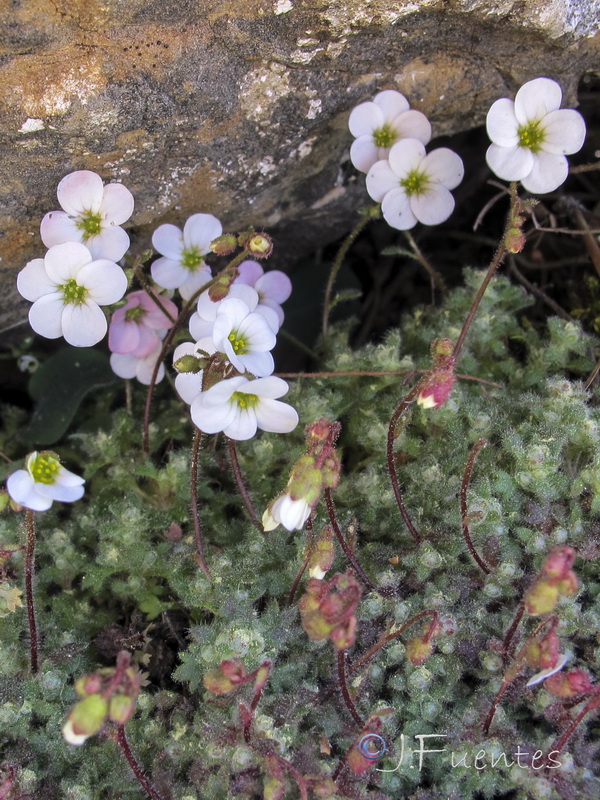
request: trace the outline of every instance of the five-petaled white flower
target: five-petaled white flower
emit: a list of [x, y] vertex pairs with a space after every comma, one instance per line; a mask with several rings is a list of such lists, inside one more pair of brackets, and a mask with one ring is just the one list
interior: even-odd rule
[[246, 303], [239, 299], [226, 297], [218, 307], [212, 333], [215, 349], [224, 354], [238, 372], [248, 371], [258, 377], [265, 377], [271, 374], [274, 368], [273, 357], [269, 351], [276, 345], [276, 337], [263, 316], [256, 312], [251, 312]]
[[208, 289], [198, 297], [197, 310], [190, 318], [189, 329], [193, 339], [198, 340], [212, 335], [213, 328], [219, 307], [226, 300], [233, 298], [241, 300], [248, 306], [249, 310], [258, 312], [266, 319], [271, 329], [276, 333], [279, 328], [279, 316], [275, 309], [267, 305], [259, 303], [259, 296], [257, 290], [252, 287], [241, 282], [234, 282], [231, 286], [228, 294], [225, 298], [215, 301], [211, 300]]
[[25, 464], [25, 469], [18, 470], [9, 476], [6, 483], [6, 488], [12, 500], [29, 509], [36, 511], [44, 511], [50, 508], [54, 500], [64, 502], [73, 502], [81, 498], [84, 492], [84, 479], [67, 470], [61, 465], [57, 455], [51, 451], [39, 452], [34, 452], [28, 455]]
[[152, 277], [158, 285], [168, 289], [178, 289], [182, 297], [187, 300], [200, 288], [211, 280], [211, 271], [204, 261], [204, 257], [211, 252], [210, 247], [211, 242], [222, 234], [222, 226], [217, 218], [209, 214], [197, 213], [188, 218], [182, 230], [171, 224], [160, 225], [153, 233], [152, 244], [162, 257], [153, 262], [151, 269]]
[[263, 527], [266, 532], [274, 529], [280, 524], [289, 531], [302, 529], [312, 510], [311, 505], [307, 503], [304, 498], [293, 499], [290, 494], [284, 493], [274, 500], [271, 506], [266, 509], [262, 518]]
[[29, 321], [34, 331], [47, 338], [57, 338], [63, 336], [68, 343], [75, 346], [88, 347], [100, 342], [107, 330], [107, 319], [99, 306], [115, 303], [122, 298], [127, 288], [127, 279], [123, 270], [115, 262], [105, 259], [95, 260], [86, 246], [76, 242], [68, 242], [50, 247], [44, 259], [39, 258], [31, 261], [18, 273], [17, 287], [21, 295], [34, 303], [29, 312]]
[[287, 393], [289, 387], [285, 381], [274, 376], [249, 380], [242, 375], [221, 381], [199, 395], [191, 404], [191, 416], [196, 427], [208, 434], [222, 431], [229, 437], [236, 440], [247, 440], [254, 436], [258, 428], [268, 432], [287, 433], [293, 430], [298, 424], [298, 415], [293, 407], [276, 399]]
[[53, 211], [46, 214], [42, 221], [40, 230], [42, 240], [47, 247], [68, 242], [79, 242], [86, 245], [95, 259], [107, 259], [115, 262], [122, 258], [129, 246], [129, 235], [119, 226], [127, 221], [133, 212], [134, 200], [130, 191], [123, 184], [111, 183], [104, 186], [101, 177], [95, 173], [87, 170], [82, 170], [71, 173], [63, 178], [58, 185], [57, 196], [63, 211]]
[[383, 215], [390, 226], [400, 230], [411, 229], [419, 221], [427, 225], [434, 225], [445, 221], [453, 211], [455, 203], [450, 190], [458, 186], [464, 175], [463, 162], [457, 154], [447, 148], [439, 148], [426, 155], [424, 144], [416, 139], [404, 139], [391, 148], [388, 160], [382, 160], [373, 165], [367, 174], [366, 185], [368, 193], [376, 202], [380, 202]]
[[514, 101], [504, 98], [497, 100], [491, 107], [487, 116], [487, 131], [492, 143], [487, 151], [486, 160], [493, 172], [503, 180], [520, 181], [526, 190], [533, 193], [546, 193], [554, 190], [564, 182], [568, 174], [568, 164], [565, 156], [579, 151], [585, 139], [586, 127], [582, 116], [574, 109], [560, 109], [562, 91], [559, 83], [547, 78], [538, 78], [524, 84], [517, 93]]
[[409, 109], [409, 103], [402, 94], [394, 90], [386, 90], [376, 94], [372, 101], [363, 103], [354, 108], [350, 115], [348, 124], [351, 132], [356, 138], [351, 147], [350, 158], [355, 167], [365, 173], [378, 161], [387, 158], [391, 147], [400, 140], [407, 138], [416, 139], [427, 145], [431, 138], [431, 126], [426, 116], [421, 112]]

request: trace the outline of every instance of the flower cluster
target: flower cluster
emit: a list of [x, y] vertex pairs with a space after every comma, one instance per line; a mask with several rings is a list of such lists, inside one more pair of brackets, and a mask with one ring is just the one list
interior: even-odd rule
[[48, 250], [45, 257], [31, 260], [18, 275], [17, 286], [22, 296], [33, 302], [29, 315], [30, 324], [35, 332], [47, 338], [63, 338], [73, 346], [88, 347], [100, 341], [107, 332], [106, 317], [100, 307], [113, 304], [122, 298], [127, 288], [127, 278], [117, 263], [129, 247], [129, 237], [120, 225], [129, 219], [133, 211], [133, 196], [123, 185], [114, 183], [104, 186], [101, 177], [87, 169], [69, 174], [59, 182], [57, 193], [62, 210], [50, 212], [42, 219], [41, 237]]
[[524, 601], [527, 612], [532, 615], [541, 615], [553, 611], [561, 596], [571, 596], [575, 594], [578, 588], [578, 579], [571, 568], [576, 554], [573, 548], [567, 546], [555, 548], [548, 554], [543, 563], [539, 574], [527, 593]]
[[366, 185], [369, 195], [381, 205], [382, 214], [389, 225], [400, 230], [408, 230], [420, 222], [427, 225], [439, 224], [447, 219], [454, 209], [454, 199], [450, 191], [458, 186], [464, 175], [463, 163], [459, 156], [447, 148], [439, 148], [426, 155], [425, 145], [431, 140], [431, 125], [421, 112], [410, 110], [406, 98], [397, 91], [387, 90], [376, 95], [372, 102], [362, 103], [352, 111], [349, 121], [350, 132], [356, 137], [351, 149], [351, 160], [358, 169], [367, 173]]
[[354, 613], [360, 600], [362, 590], [352, 571], [348, 570], [345, 574], [338, 573], [329, 581], [316, 578], [309, 579], [305, 593], [299, 602], [302, 626], [311, 641], [319, 641], [329, 638], [338, 650], [346, 649], [354, 643], [357, 621]]

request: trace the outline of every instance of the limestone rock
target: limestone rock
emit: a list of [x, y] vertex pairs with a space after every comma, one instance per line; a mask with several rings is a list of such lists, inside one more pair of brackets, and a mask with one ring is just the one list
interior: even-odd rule
[[196, 211], [215, 213], [232, 230], [251, 224], [271, 230], [294, 256], [311, 250], [347, 229], [354, 209], [366, 198], [349, 165], [347, 119], [350, 108], [383, 88], [397, 88], [432, 120], [434, 136], [482, 125], [491, 101], [514, 92], [523, 81], [543, 74], [561, 81], [567, 105], [576, 105], [576, 85], [583, 72], [600, 66], [600, 10], [595, 0], [274, 0], [15, 0], [0, 11], [5, 36], [0, 44], [0, 98], [2, 178], [0, 185], [0, 269], [5, 288], [0, 300], [0, 330], [25, 320], [28, 306], [16, 293], [14, 275], [30, 259], [44, 254], [38, 227], [43, 214], [58, 207], [54, 191], [60, 178], [74, 169], [92, 169], [108, 180], [124, 181], [137, 200], [131, 224], [136, 252], [148, 248], [153, 227], [168, 220], [179, 224]]

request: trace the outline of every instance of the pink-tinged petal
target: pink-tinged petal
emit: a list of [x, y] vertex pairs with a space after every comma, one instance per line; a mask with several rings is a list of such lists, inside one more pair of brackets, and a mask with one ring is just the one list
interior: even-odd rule
[[350, 150], [350, 158], [352, 163], [358, 170], [366, 173], [376, 163], [381, 159], [380, 152], [381, 149], [376, 146], [371, 135], [366, 135], [358, 138], [352, 143]]
[[242, 360], [247, 371], [260, 378], [266, 377], [271, 375], [274, 369], [274, 362], [273, 357], [270, 352], [251, 352], [243, 356]]
[[107, 259], [115, 262], [120, 260], [129, 248], [130, 240], [126, 231], [119, 226], [113, 225], [114, 226], [103, 227], [98, 235], [88, 238], [85, 242], [91, 253], [94, 259]]
[[548, 114], [543, 121], [543, 125], [546, 135], [541, 148], [548, 152], [561, 155], [568, 155], [578, 152], [583, 145], [586, 133], [586, 124], [580, 113], [572, 109], [562, 109]]
[[233, 283], [248, 285], [254, 288], [254, 285], [259, 278], [264, 275], [264, 269], [258, 262], [251, 260], [244, 260], [237, 268], [238, 274]]
[[70, 216], [81, 216], [85, 211], [99, 212], [103, 198], [104, 190], [102, 178], [95, 173], [87, 170], [74, 172], [64, 177], [58, 184], [57, 193], [59, 204]]
[[44, 259], [46, 272], [51, 280], [55, 280], [58, 285], [61, 285], [72, 279], [76, 279], [78, 274], [83, 267], [92, 261], [92, 255], [86, 246], [80, 243], [74, 242], [65, 242], [65, 243], [53, 246], [47, 252]]
[[[173, 324], [154, 301], [151, 296], [145, 293], [147, 300], [144, 300], [143, 308], [146, 308], [146, 313], [141, 321], [144, 326], [155, 329], [170, 329]], [[178, 315], [178, 309], [175, 303], [168, 298], [163, 296], [159, 296], [160, 301], [164, 307], [170, 314], [173, 319], [177, 319]]]
[[55, 477], [55, 483], [64, 486], [69, 487], [82, 486], [86, 480], [81, 477], [61, 466], [58, 471]]
[[188, 300], [201, 289], [212, 280], [212, 274], [209, 267], [203, 264], [191, 274], [188, 270], [188, 276], [185, 282], [179, 286], [179, 292], [182, 298], [187, 301]]
[[388, 161], [381, 160], [377, 162], [370, 168], [366, 178], [366, 185], [367, 191], [371, 198], [377, 202], [381, 202], [386, 195], [391, 191], [398, 188], [399, 184], [399, 178], [392, 170]]
[[282, 433], [288, 433], [295, 429], [299, 420], [296, 410], [290, 405], [277, 400], [268, 399], [264, 399], [254, 408], [258, 424], [258, 427], [267, 432]]
[[257, 428], [257, 419], [255, 409], [249, 408], [238, 408], [236, 414], [230, 424], [224, 428], [224, 432], [228, 437], [237, 441], [245, 441], [251, 438], [256, 434]]
[[452, 189], [459, 185], [464, 176], [464, 166], [461, 158], [453, 151], [447, 148], [438, 148], [427, 155], [421, 163], [421, 169], [426, 172], [431, 181], [440, 184], [448, 189]]
[[128, 354], [119, 354], [113, 353], [110, 357], [110, 365], [114, 373], [119, 377], [126, 379], [133, 379], [136, 375], [137, 365], [138, 359]]
[[412, 211], [417, 219], [424, 224], [429, 225], [436, 225], [448, 219], [454, 209], [455, 203], [454, 199], [450, 191], [442, 185], [434, 185], [428, 191], [410, 198], [410, 206]]
[[511, 147], [502, 147], [498, 145], [491, 144], [486, 153], [486, 161], [491, 170], [499, 177], [504, 180], [515, 181], [522, 180], [533, 169], [534, 157], [532, 153], [529, 149], [517, 146]]
[[128, 352], [136, 358], [144, 358], [148, 356], [154, 351], [159, 351], [161, 347], [161, 341], [155, 331], [142, 325], [139, 325], [139, 339], [136, 348]]
[[[247, 305], [250, 311], [253, 311], [257, 306], [259, 299], [257, 291], [253, 288], [244, 284], [237, 284], [233, 283], [228, 294], [224, 300], [234, 298], [241, 300]], [[200, 317], [205, 320], [212, 321], [216, 318], [218, 309], [223, 300], [214, 302], [210, 298], [208, 291], [202, 293], [198, 299], [197, 310]]]
[[[124, 321], [115, 321], [116, 311], [111, 320], [108, 331], [108, 345], [111, 352], [123, 354], [132, 353], [139, 346], [140, 340], [140, 326], [136, 323], [132, 321], [128, 322]], [[118, 310], [123, 312], [123, 309]]]
[[568, 163], [565, 156], [548, 153], [541, 151], [534, 158], [534, 164], [529, 174], [522, 179], [521, 182], [524, 188], [531, 193], [536, 194], [543, 194], [553, 191], [565, 181], [568, 175]]
[[70, 241], [82, 242], [82, 231], [78, 228], [76, 220], [68, 216], [67, 212], [61, 211], [53, 211], [47, 213], [42, 220], [40, 227], [40, 234], [43, 242], [46, 247], [51, 247], [55, 245]]
[[411, 138], [416, 139], [427, 145], [431, 139], [432, 131], [430, 122], [422, 112], [415, 110], [408, 110], [393, 119], [391, 124], [392, 128], [397, 131], [398, 139]]
[[183, 239], [186, 248], [195, 247], [199, 249], [201, 254], [207, 254], [210, 250], [210, 245], [212, 241], [221, 235], [223, 231], [221, 223], [217, 218], [210, 214], [198, 213], [189, 217], [184, 226], [183, 233]]
[[289, 390], [289, 386], [285, 380], [272, 376], [250, 381], [246, 380], [245, 384], [236, 389], [236, 391], [242, 391], [251, 394], [259, 395], [262, 398], [277, 399], [285, 395]]
[[405, 96], [395, 90], [384, 90], [374, 96], [373, 101], [382, 111], [386, 121], [388, 121], [409, 110], [409, 103]]
[[127, 221], [132, 215], [134, 208], [134, 199], [132, 194], [124, 185], [117, 183], [110, 183], [104, 187], [103, 198], [100, 209], [101, 216], [108, 222], [114, 225], [120, 225]]
[[179, 261], [166, 257], [161, 257], [154, 261], [151, 266], [151, 275], [156, 284], [167, 289], [175, 289], [182, 285], [187, 279], [190, 273]]
[[349, 116], [348, 125], [350, 131], [354, 137], [358, 137], [366, 135], [371, 135], [374, 130], [383, 126], [385, 119], [384, 113], [378, 105], [371, 101], [357, 105], [352, 111]]
[[382, 202], [382, 213], [386, 221], [390, 226], [400, 230], [407, 230], [413, 227], [417, 224], [417, 219], [411, 209], [409, 200], [403, 188], [398, 188], [387, 193]]
[[292, 290], [292, 284], [290, 278], [284, 273], [278, 270], [274, 270], [267, 273], [256, 281], [255, 288], [258, 292], [262, 303], [266, 299], [273, 300], [279, 303], [283, 303], [290, 297]]
[[39, 494], [48, 499], [52, 502], [54, 500], [62, 502], [74, 502], [82, 497], [84, 493], [84, 487], [81, 485], [75, 485], [69, 486], [56, 483], [50, 484], [37, 483], [36, 490]]
[[493, 103], [488, 112], [486, 120], [486, 125], [487, 133], [491, 141], [496, 144], [505, 147], [515, 147], [518, 143], [518, 131], [519, 123], [515, 115], [514, 106], [514, 101], [507, 98], [502, 98]]
[[547, 114], [560, 108], [562, 97], [562, 89], [556, 81], [546, 78], [538, 78], [524, 84], [518, 91], [515, 98], [515, 115], [520, 124], [526, 124], [531, 121], [541, 120]]
[[40, 258], [28, 262], [24, 268], [17, 274], [17, 288], [20, 294], [26, 299], [30, 301], [34, 301], [45, 295], [56, 291], [57, 283], [48, 277], [45, 267], [44, 259]]
[[80, 304], [69, 304], [65, 306], [62, 315], [62, 329], [65, 340], [71, 345], [79, 347], [89, 347], [99, 342], [107, 332], [107, 323], [105, 315], [96, 303], [89, 300]]
[[62, 326], [62, 314], [64, 306], [62, 293], [52, 293], [44, 296], [35, 301], [29, 312], [29, 321], [31, 326], [34, 331], [45, 338], [54, 339], [63, 335]]
[[127, 278], [123, 270], [114, 262], [107, 260], [95, 260], [81, 268], [77, 276], [77, 280], [80, 286], [84, 286], [88, 291], [91, 300], [100, 305], [107, 305], [120, 301], [127, 289]]
[[[160, 254], [172, 260], [179, 261], [183, 247], [183, 233], [179, 228], [171, 224], [162, 224], [154, 232], [152, 236], [152, 245]], [[175, 287], [165, 287], [169, 289]]]
[[44, 511], [50, 508], [52, 504], [52, 500], [39, 494], [35, 483], [32, 478], [26, 470], [19, 470], [9, 476], [6, 482], [6, 488], [10, 497], [16, 502], [34, 511]]
[[418, 168], [426, 153], [424, 144], [416, 139], [411, 139], [407, 138], [396, 143], [391, 149], [388, 158], [391, 170], [395, 173], [398, 178], [403, 179], [413, 170]]

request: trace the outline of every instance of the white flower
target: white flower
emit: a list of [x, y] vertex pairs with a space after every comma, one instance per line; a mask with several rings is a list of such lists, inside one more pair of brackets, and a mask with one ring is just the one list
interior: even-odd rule
[[391, 147], [397, 142], [406, 138], [416, 139], [427, 145], [431, 138], [431, 126], [425, 115], [417, 110], [409, 110], [409, 103], [401, 93], [393, 90], [386, 90], [377, 94], [372, 101], [363, 103], [354, 108], [350, 115], [348, 124], [351, 132], [356, 138], [350, 149], [350, 158], [356, 168], [366, 173], [378, 161], [387, 158]]
[[191, 404], [191, 416], [196, 427], [208, 434], [223, 431], [228, 437], [238, 440], [246, 440], [255, 435], [257, 428], [270, 432], [285, 433], [292, 431], [298, 423], [298, 414], [291, 406], [276, 399], [287, 393], [289, 387], [285, 381], [276, 377], [269, 377], [249, 380], [243, 376], [239, 376], [221, 381], [206, 391], [201, 393]]
[[[148, 354], [144, 356], [136, 356], [131, 353], [124, 354], [112, 353], [110, 357], [110, 366], [115, 374], [124, 379], [131, 379], [135, 378], [141, 383], [149, 386], [154, 369], [162, 348], [162, 343], [160, 340], [155, 348]], [[165, 373], [164, 364], [161, 363], [157, 373], [156, 383], [160, 383]]]
[[188, 218], [182, 231], [173, 224], [163, 224], [154, 231], [151, 241], [154, 247], [163, 257], [154, 261], [151, 267], [152, 277], [158, 285], [168, 289], [178, 289], [182, 297], [187, 300], [200, 288], [211, 280], [211, 271], [204, 261], [204, 256], [211, 252], [210, 247], [211, 242], [222, 234], [222, 225], [213, 215], [200, 213]]
[[275, 528], [280, 524], [289, 531], [302, 529], [311, 512], [311, 507], [304, 498], [293, 499], [288, 493], [279, 496], [263, 514], [262, 522], [265, 531], [269, 531]]
[[391, 147], [388, 160], [382, 160], [373, 165], [367, 174], [366, 185], [369, 195], [377, 202], [381, 202], [382, 213], [389, 225], [400, 230], [411, 229], [419, 221], [427, 225], [439, 224], [447, 219], [453, 211], [455, 203], [450, 190], [458, 186], [464, 175], [463, 162], [457, 154], [447, 148], [439, 148], [426, 155], [424, 144], [415, 139], [405, 139]]
[[62, 335], [69, 344], [82, 347], [92, 346], [101, 340], [107, 331], [106, 318], [99, 306], [115, 303], [122, 298], [127, 288], [127, 279], [122, 269], [115, 262], [105, 259], [94, 260], [88, 248], [80, 243], [69, 242], [51, 247], [44, 258], [31, 260], [18, 274], [17, 287], [21, 295], [34, 303], [29, 312], [29, 321], [34, 331], [44, 337], [54, 339]]
[[21, 469], [10, 475], [6, 483], [6, 488], [13, 501], [25, 507], [35, 511], [43, 511], [50, 508], [54, 500], [65, 502], [73, 502], [81, 498], [84, 492], [84, 479], [65, 469], [54, 452], [47, 452], [34, 452], [28, 455], [25, 464], [25, 469]]
[[231, 298], [236, 298], [241, 300], [248, 306], [249, 310], [258, 312], [266, 319], [271, 329], [276, 333], [279, 328], [279, 318], [276, 310], [266, 305], [260, 305], [258, 292], [250, 286], [243, 283], [233, 283], [227, 296], [221, 300], [211, 301], [208, 289], [198, 297], [197, 310], [190, 318], [189, 329], [193, 339], [198, 340], [212, 335], [214, 323], [221, 303]]
[[[178, 373], [175, 379], [175, 387], [178, 393], [189, 406], [202, 390], [203, 376], [203, 369], [198, 372], [182, 372]], [[216, 352], [212, 338], [206, 337], [194, 343], [190, 342], [185, 342], [178, 345], [173, 354], [173, 359], [174, 365], [180, 359], [186, 356], [192, 356], [198, 358], [204, 357], [207, 352], [210, 356]]]
[[507, 98], [498, 99], [491, 107], [487, 116], [487, 131], [492, 143], [487, 151], [486, 160], [493, 172], [503, 180], [520, 181], [526, 190], [533, 193], [546, 193], [554, 190], [564, 182], [568, 174], [568, 164], [565, 155], [572, 154], [580, 150], [585, 139], [586, 127], [582, 116], [573, 109], [560, 109], [562, 91], [559, 83], [547, 78], [538, 78], [524, 84], [517, 93], [514, 102]]
[[58, 185], [57, 196], [63, 211], [52, 211], [45, 215], [40, 227], [42, 241], [48, 247], [67, 242], [79, 242], [86, 245], [95, 259], [108, 259], [116, 262], [124, 255], [129, 246], [129, 235], [119, 226], [127, 221], [133, 212], [134, 200], [130, 191], [123, 184], [113, 183], [104, 186], [101, 177], [94, 172], [83, 170], [74, 172], [64, 177]]
[[547, 678], [561, 670], [570, 658], [570, 653], [564, 653], [566, 654], [560, 655], [555, 666], [543, 670], [537, 673], [531, 678], [528, 681], [526, 685], [528, 687], [538, 684]]
[[219, 306], [213, 327], [213, 340], [216, 350], [225, 354], [232, 365], [240, 372], [248, 371], [259, 377], [265, 377], [273, 373], [274, 363], [270, 350], [276, 345], [276, 337], [263, 316], [250, 310], [242, 300], [226, 297]]

